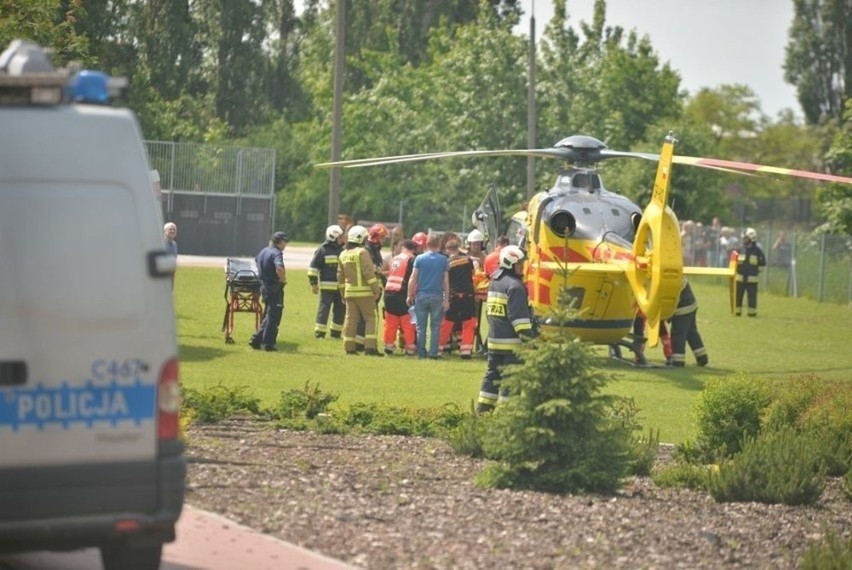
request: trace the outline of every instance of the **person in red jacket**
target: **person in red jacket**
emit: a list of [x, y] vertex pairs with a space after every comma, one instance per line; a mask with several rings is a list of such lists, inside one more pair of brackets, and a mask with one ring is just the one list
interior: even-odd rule
[[501, 249], [510, 243], [508, 237], [504, 236], [500, 236], [497, 240], [495, 249], [486, 256], [484, 262], [484, 271], [487, 277], [491, 275], [499, 268], [499, 256]]
[[408, 284], [413, 268], [413, 262], [417, 245], [411, 240], [404, 240], [401, 244], [401, 252], [391, 259], [388, 265], [387, 281], [384, 290], [384, 310], [385, 317], [383, 339], [385, 347], [384, 352], [389, 355], [394, 353], [397, 334], [401, 331], [404, 339], [406, 354], [410, 356], [416, 355], [416, 334], [407, 302]]

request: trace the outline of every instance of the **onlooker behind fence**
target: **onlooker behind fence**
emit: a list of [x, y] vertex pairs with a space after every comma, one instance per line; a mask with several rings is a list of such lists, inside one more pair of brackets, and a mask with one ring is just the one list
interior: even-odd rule
[[790, 267], [792, 260], [792, 246], [787, 239], [787, 232], [782, 230], [779, 234], [772, 247], [771, 260], [773, 265], [781, 267]]
[[732, 227], [725, 226], [720, 229], [719, 246], [719, 252], [718, 267], [726, 267], [728, 264], [732, 254], [737, 250], [739, 242]]

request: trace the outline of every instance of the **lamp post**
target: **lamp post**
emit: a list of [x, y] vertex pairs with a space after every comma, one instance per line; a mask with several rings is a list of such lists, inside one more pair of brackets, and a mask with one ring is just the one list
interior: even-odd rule
[[[341, 160], [342, 132], [342, 103], [345, 59], [346, 0], [337, 0], [334, 63], [333, 98], [332, 135], [331, 162], [335, 162]], [[329, 200], [328, 211], [328, 225], [334, 224], [340, 209], [340, 181], [341, 175], [339, 167], [333, 167], [330, 172]]]

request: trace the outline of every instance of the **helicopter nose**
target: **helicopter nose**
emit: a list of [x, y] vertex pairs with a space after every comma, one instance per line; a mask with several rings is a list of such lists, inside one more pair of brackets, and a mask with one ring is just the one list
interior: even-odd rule
[[573, 214], [565, 210], [558, 210], [553, 212], [547, 221], [553, 232], [560, 237], [570, 237], [576, 231], [576, 220]]

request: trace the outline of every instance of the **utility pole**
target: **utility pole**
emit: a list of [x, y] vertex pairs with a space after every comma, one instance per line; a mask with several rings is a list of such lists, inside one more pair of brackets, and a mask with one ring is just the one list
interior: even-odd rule
[[[537, 143], [536, 122], [535, 74], [536, 62], [535, 24], [534, 9], [534, 0], [531, 4], [531, 10], [529, 40], [528, 81], [528, 114], [527, 118], [528, 124], [528, 142], [527, 147], [531, 149], [536, 147]], [[530, 155], [527, 159], [527, 190], [526, 194], [528, 199], [532, 197], [535, 193], [535, 158]]]
[[[342, 104], [345, 58], [346, 0], [337, 0], [334, 63], [333, 96], [332, 136], [331, 162], [341, 161], [342, 131]], [[329, 200], [328, 213], [328, 225], [335, 224], [340, 210], [340, 181], [341, 175], [339, 167], [332, 167], [330, 174]]]

